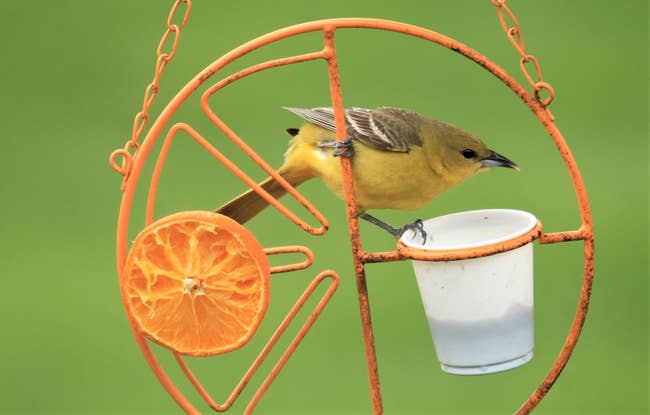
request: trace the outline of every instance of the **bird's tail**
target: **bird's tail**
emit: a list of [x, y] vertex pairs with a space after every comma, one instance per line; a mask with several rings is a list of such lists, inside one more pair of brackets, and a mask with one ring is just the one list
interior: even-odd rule
[[[214, 211], [229, 217], [241, 224], [245, 223], [257, 215], [269, 205], [267, 201], [262, 198], [259, 194], [252, 189], [248, 190]], [[260, 183], [260, 186], [276, 199], [282, 196], [286, 193], [285, 188], [272, 177], [270, 177]], [[296, 186], [304, 181], [304, 179], [296, 179], [279, 172], [283, 178], [289, 182], [292, 186]]]

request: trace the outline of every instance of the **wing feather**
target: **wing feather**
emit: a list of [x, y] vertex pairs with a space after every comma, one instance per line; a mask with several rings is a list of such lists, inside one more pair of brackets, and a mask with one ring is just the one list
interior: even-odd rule
[[[408, 152], [413, 145], [421, 146], [421, 141], [416, 128], [412, 122], [419, 115], [412, 111], [395, 108], [380, 108], [372, 110], [355, 107], [345, 109], [346, 131], [351, 138], [373, 148], [386, 151], [403, 152]], [[336, 131], [333, 109], [329, 107], [320, 107], [311, 109], [297, 108], [284, 108], [309, 122], [332, 131]]]

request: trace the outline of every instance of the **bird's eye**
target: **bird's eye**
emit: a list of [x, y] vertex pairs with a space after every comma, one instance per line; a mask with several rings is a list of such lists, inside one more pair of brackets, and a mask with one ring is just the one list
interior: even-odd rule
[[470, 149], [465, 149], [460, 153], [462, 154], [464, 158], [469, 159], [475, 158], [476, 156], [476, 152]]

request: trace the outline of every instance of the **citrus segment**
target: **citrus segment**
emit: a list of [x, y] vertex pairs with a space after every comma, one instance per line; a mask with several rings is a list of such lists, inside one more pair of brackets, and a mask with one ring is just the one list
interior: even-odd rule
[[174, 214], [152, 223], [139, 234], [133, 244], [122, 275], [122, 290], [129, 314], [145, 334], [153, 340], [181, 354], [196, 356], [206, 356], [227, 352], [242, 346], [252, 337], [268, 306], [269, 294], [269, 264], [261, 246], [245, 228], [230, 218], [212, 212], [194, 211]]

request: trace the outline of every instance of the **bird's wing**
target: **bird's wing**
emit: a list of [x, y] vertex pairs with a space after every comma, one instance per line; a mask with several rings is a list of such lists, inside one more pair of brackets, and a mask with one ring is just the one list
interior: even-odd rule
[[[417, 116], [414, 112], [395, 108], [380, 108], [372, 110], [354, 107], [345, 109], [346, 128], [347, 133], [352, 139], [357, 140], [370, 147], [385, 151], [408, 152], [413, 144], [421, 147], [421, 141], [415, 127], [407, 121]], [[313, 124], [332, 131], [336, 131], [333, 108], [329, 107], [320, 107], [311, 109], [295, 108], [284, 108]]]

